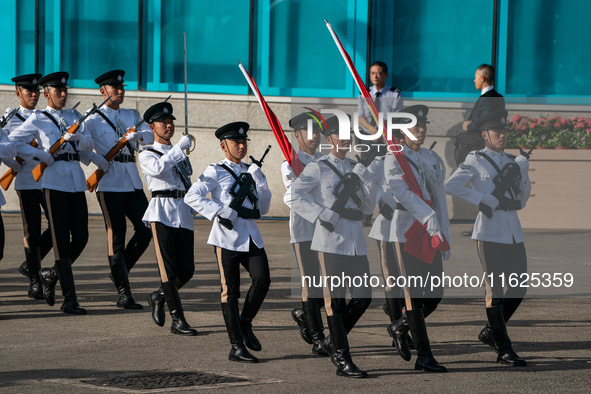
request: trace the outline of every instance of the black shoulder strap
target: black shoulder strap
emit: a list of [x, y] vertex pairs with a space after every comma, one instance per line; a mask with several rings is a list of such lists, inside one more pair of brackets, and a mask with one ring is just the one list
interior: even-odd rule
[[486, 159], [493, 167], [497, 172], [497, 174], [501, 172], [500, 168], [498, 166], [489, 156], [482, 152], [477, 152], [477, 154]]
[[46, 111], [42, 111], [42, 113], [48, 117], [55, 125], [60, 131], [61, 134], [61, 129], [57, 120], [50, 114]]
[[15, 112], [15, 116], [24, 123], [27, 120], [24, 117], [17, 112], [16, 114]]
[[149, 147], [145, 148], [145, 150], [155, 153], [160, 156], [163, 156], [164, 154], [162, 152], [158, 151], [152, 147]]
[[341, 174], [335, 166], [328, 160], [323, 160], [324, 164], [325, 164], [341, 179], [343, 178], [343, 174]]
[[97, 114], [103, 118], [108, 125], [112, 127], [115, 132], [117, 133], [117, 131], [116, 127], [108, 118], [108, 117], [99, 110], [100, 111], [96, 111]]
[[238, 176], [224, 163], [218, 165], [223, 168], [232, 175], [232, 177], [236, 180], [238, 180]]
[[419, 174], [420, 174], [420, 170], [417, 164], [415, 163], [405, 155], [407, 162], [412, 165]]

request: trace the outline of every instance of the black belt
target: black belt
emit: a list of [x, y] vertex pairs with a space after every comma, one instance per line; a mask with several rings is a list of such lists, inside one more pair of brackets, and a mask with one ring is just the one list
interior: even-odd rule
[[494, 209], [496, 210], [500, 210], [510, 212], [508, 211], [513, 211], [515, 210], [504, 207], [500, 205], [499, 205]]
[[396, 205], [395, 209], [403, 211], [407, 211], [407, 210], [401, 203], [397, 202]]
[[80, 161], [80, 154], [78, 153], [64, 153], [54, 156], [54, 161]]
[[178, 199], [182, 198], [186, 195], [186, 191], [178, 190], [164, 190], [162, 191], [153, 191], [152, 194], [152, 198], [157, 198], [155, 197], [164, 198], [171, 198]]
[[362, 219], [362, 214], [361, 210], [352, 208], [345, 208], [339, 212], [336, 212], [340, 215], [339, 216], [345, 219], [353, 221], [361, 221]]
[[123, 163], [134, 162], [135, 162], [135, 156], [131, 155], [118, 155], [112, 160], [115, 161]]

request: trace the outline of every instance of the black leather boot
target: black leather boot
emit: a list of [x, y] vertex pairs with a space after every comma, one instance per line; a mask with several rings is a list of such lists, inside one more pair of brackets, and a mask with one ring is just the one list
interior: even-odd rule
[[505, 321], [503, 315], [502, 305], [497, 305], [490, 308], [486, 308], [487, 316], [498, 352], [497, 362], [500, 363], [516, 366], [525, 366], [527, 365], [526, 361], [520, 358], [513, 350], [511, 341], [507, 333]]
[[29, 274], [30, 284], [28, 292], [28, 297], [38, 300], [42, 300], [44, 299], [42, 286], [39, 274], [41, 268], [40, 264], [41, 260], [40, 255], [40, 251], [38, 247], [32, 247], [28, 248], [25, 248], [25, 252], [26, 260], [27, 270]]
[[231, 344], [231, 348], [228, 359], [232, 361], [252, 363], [257, 363], [259, 362], [258, 358], [251, 354], [245, 346], [242, 334], [242, 328], [240, 322], [240, 318], [238, 310], [238, 304], [237, 300], [230, 300], [227, 302], [221, 304], [224, 320]]
[[252, 329], [252, 321], [258, 312], [265, 298], [268, 291], [268, 287], [259, 285], [253, 283], [250, 287], [245, 299], [240, 319], [243, 339], [246, 346], [253, 351], [260, 351], [262, 347], [258, 339], [255, 335]]
[[406, 361], [411, 361], [411, 355], [407, 340], [409, 328], [406, 316], [404, 314], [400, 319], [394, 322], [386, 328], [389, 334], [393, 339], [394, 346], [397, 350], [401, 358]]
[[447, 372], [447, 369], [436, 361], [432, 354], [429, 339], [427, 333], [423, 312], [422, 308], [417, 308], [406, 312], [407, 321], [414, 340], [418, 355], [415, 365], [415, 370], [423, 370], [427, 372], [433, 372], [440, 373]]
[[349, 350], [349, 346], [343, 318], [341, 314], [337, 314], [327, 317], [331, 339], [334, 350], [332, 357], [332, 362], [337, 368], [336, 375], [354, 378], [363, 378], [367, 377], [367, 372], [359, 369], [353, 362]]
[[292, 310], [291, 315], [294, 320], [298, 325], [300, 334], [302, 338], [305, 342], [309, 344], [313, 344], [310, 332], [304, 314], [303, 308], [298, 307]]
[[143, 309], [142, 305], [138, 304], [134, 299], [131, 293], [127, 269], [125, 263], [124, 253], [118, 252], [117, 254], [108, 256], [109, 263], [114, 284], [118, 292], [119, 298], [116, 305], [120, 308], [129, 309]]
[[55, 267], [58, 273], [60, 284], [64, 298], [64, 302], [60, 308], [62, 312], [69, 314], [84, 315], [88, 312], [78, 304], [71, 264], [71, 260], [67, 258], [56, 260]]
[[56, 269], [57, 263], [56, 261], [56, 266], [49, 268], [44, 268], [39, 271], [40, 280], [42, 285], [43, 295], [48, 305], [53, 306], [55, 303], [55, 287], [58, 280], [58, 273]]
[[317, 355], [326, 357], [328, 354], [323, 348], [321, 342], [325, 338], [321, 312], [320, 307], [315, 299], [312, 299], [307, 301], [302, 302], [302, 307], [303, 311], [313, 344], [312, 352]]
[[487, 323], [483, 329], [481, 331], [478, 336], [478, 338], [482, 343], [487, 345], [491, 347], [498, 355], [499, 351], [499, 350], [495, 342], [491, 327], [488, 323]]
[[175, 282], [169, 281], [162, 284], [162, 287], [167, 305], [172, 318], [171, 333], [180, 335], [191, 336], [197, 335], [197, 331], [190, 326], [185, 319], [179, 294]]
[[164, 307], [165, 299], [163, 290], [160, 288], [148, 296], [148, 302], [151, 308], [152, 314], [152, 318], [155, 324], [162, 327], [165, 323], [165, 312]]
[[27, 260], [23, 261], [21, 265], [19, 266], [18, 271], [20, 274], [28, 278], [29, 276], [30, 278], [30, 273], [27, 264]]

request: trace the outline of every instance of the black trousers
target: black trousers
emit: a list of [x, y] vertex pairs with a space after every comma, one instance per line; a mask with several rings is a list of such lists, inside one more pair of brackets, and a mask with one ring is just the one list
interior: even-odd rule
[[[42, 260], [52, 248], [52, 241], [51, 230], [49, 226], [49, 215], [47, 206], [45, 202], [45, 198], [42, 190], [16, 190], [20, 202], [22, 223], [23, 223], [24, 243], [25, 248], [33, 247], [39, 247], [41, 258]], [[41, 208], [45, 212], [45, 216], [48, 224], [46, 229], [42, 232], [42, 225]]]
[[258, 248], [251, 239], [248, 252], [238, 252], [218, 247], [214, 247], [214, 252], [217, 258], [220, 275], [221, 285], [221, 302], [224, 303], [240, 299], [240, 266], [242, 265], [249, 274], [252, 281], [250, 292], [256, 291], [261, 294], [266, 294], [269, 288], [271, 283], [269, 266], [267, 256], [264, 248]]
[[3, 258], [3, 255], [5, 243], [5, 232], [4, 225], [1, 213], [0, 214], [0, 260], [4, 259]]
[[[359, 318], [371, 303], [371, 288], [368, 281], [366, 284], [358, 279], [370, 275], [368, 256], [352, 256], [318, 252], [318, 256], [323, 277], [327, 278], [326, 286], [323, 287], [325, 302], [325, 308], [328, 316], [332, 316], [336, 314], [349, 315], [353, 309]], [[346, 302], [347, 289], [351, 295], [349, 303]], [[340, 283], [338, 287], [336, 277]]]
[[320, 278], [320, 266], [317, 253], [311, 249], [311, 241], [305, 241], [292, 244], [296, 260], [300, 274], [300, 282], [302, 293], [302, 301], [307, 301], [310, 299], [317, 299], [322, 300], [324, 296], [323, 295], [322, 287], [314, 286], [311, 285], [315, 279], [313, 278]]
[[[108, 254], [111, 256], [121, 252], [125, 253], [127, 267], [129, 271], [145, 251], [149, 245], [152, 235], [152, 231], [143, 224], [142, 218], [148, 206], [148, 201], [143, 191], [138, 189], [132, 192], [97, 192], [97, 196], [104, 218], [107, 235]], [[126, 245], [125, 243], [127, 226], [126, 217], [130, 220], [134, 228], [134, 234]]]
[[193, 276], [195, 270], [194, 255], [194, 232], [187, 229], [170, 227], [158, 222], [152, 222], [151, 225], [159, 271], [162, 283], [170, 281], [174, 281], [178, 290], [187, 283]]
[[[485, 278], [486, 290], [486, 304], [487, 308], [502, 304], [508, 311], [504, 311], [505, 321], [511, 316], [527, 292], [527, 288], [518, 286], [512, 287], [508, 284], [511, 274], [518, 279], [519, 285], [522, 281], [519, 276], [520, 275], [527, 272], [527, 260], [525, 248], [523, 243], [504, 244], [484, 241], [477, 241], [477, 249], [482, 267], [486, 274]], [[500, 275], [504, 274], [505, 279], [504, 288], [502, 285]], [[488, 274], [493, 274], [493, 279], [492, 284]]]
[[67, 258], [71, 259], [72, 264], [79, 257], [88, 241], [88, 212], [87, 203], [84, 192], [64, 192], [48, 189], [44, 189], [45, 201], [46, 201], [49, 214], [50, 225], [53, 241], [55, 260], [59, 260]]
[[[407, 278], [407, 285], [405, 289], [406, 306], [407, 310], [413, 309], [422, 308], [426, 317], [435, 310], [443, 297], [444, 290], [443, 287], [436, 287], [431, 290], [430, 283], [426, 282], [428, 276], [441, 276], [443, 269], [441, 252], [438, 251], [431, 265], [403, 251], [405, 243], [393, 243], [401, 274]], [[409, 296], [411, 305], [409, 305]]]

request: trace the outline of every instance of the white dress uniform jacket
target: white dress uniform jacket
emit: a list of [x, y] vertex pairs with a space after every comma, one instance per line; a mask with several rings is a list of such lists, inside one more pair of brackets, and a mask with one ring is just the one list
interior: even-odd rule
[[[237, 164], [225, 158], [222, 162], [210, 164], [199, 178], [197, 182], [193, 184], [185, 198], [186, 203], [209, 220], [214, 220], [207, 244], [233, 251], [242, 252], [249, 252], [250, 238], [258, 248], [264, 248], [264, 243], [255, 219], [247, 219], [238, 217], [234, 220], [232, 231], [219, 224], [218, 216], [222, 209], [230, 204], [232, 200], [229, 190], [235, 182], [234, 177], [220, 165], [225, 164], [237, 175], [249, 171], [249, 166], [255, 166], [244, 163]], [[255, 181], [259, 207], [261, 215], [268, 213], [272, 196], [267, 184], [267, 180], [258, 165], [252, 177]], [[253, 204], [247, 198], [242, 206], [253, 209]], [[205, 197], [211, 192], [211, 200]]]
[[[333, 190], [341, 180], [336, 173], [323, 162], [329, 160], [343, 174], [352, 171], [357, 162], [347, 158], [340, 160], [331, 153], [308, 164], [298, 178], [291, 184], [292, 199], [291, 204], [296, 213], [315, 225], [314, 235], [311, 246], [312, 250], [323, 252], [350, 256], [367, 254], [367, 246], [361, 221], [353, 221], [340, 217], [334, 226], [334, 231], [330, 232], [323, 227], [317, 219], [323, 210], [330, 208], [336, 200]], [[375, 192], [372, 187], [372, 179], [368, 181], [362, 181], [361, 185], [364, 197], [359, 208], [350, 197], [345, 208], [361, 209], [363, 214], [372, 214], [375, 203]]]
[[[315, 224], [308, 221], [299, 215], [292, 209], [290, 209], [290, 243], [296, 243], [309, 241], [313, 240], [313, 236]], [[291, 208], [291, 183], [297, 178], [295, 174], [287, 161], [284, 161], [281, 167], [282, 177], [286, 190], [284, 197], [284, 203]], [[324, 155], [316, 151], [314, 155], [310, 155], [298, 149], [297, 155], [304, 166], [317, 159]]]
[[[451, 246], [451, 239], [450, 228], [444, 184], [445, 174], [445, 167], [439, 155], [430, 149], [422, 148], [417, 152], [404, 146], [402, 152], [408, 159], [418, 166], [420, 173], [410, 162], [409, 165], [422, 191], [424, 199], [433, 201], [433, 208], [424, 202], [420, 197], [410, 190], [403, 178], [403, 173], [397, 161], [392, 153], [386, 154], [384, 169], [386, 181], [393, 194], [406, 210], [395, 210], [391, 226], [389, 242], [406, 243], [405, 234], [416, 219], [423, 224], [433, 215], [435, 214], [443, 234]], [[428, 182], [431, 192], [427, 187]]]
[[[376, 199], [379, 203], [388, 205], [393, 211], [395, 210], [397, 201], [388, 186], [384, 174], [384, 165], [386, 156], [380, 156], [373, 161], [368, 170], [372, 175], [374, 180], [373, 187], [376, 188]], [[391, 226], [391, 220], [386, 219], [383, 215], [379, 214], [376, 218], [368, 236], [369, 238], [381, 241], [389, 242]]]
[[[521, 209], [525, 207], [531, 192], [531, 186], [528, 174], [529, 163], [524, 156], [514, 157], [503, 152], [498, 153], [486, 148], [482, 150], [470, 152], [464, 161], [452, 175], [445, 185], [447, 193], [461, 198], [477, 206], [480, 204], [485, 194], [491, 194], [495, 188], [493, 180], [497, 173], [493, 166], [483, 157], [476, 152], [482, 152], [491, 158], [501, 170], [508, 163], [513, 162], [518, 164], [521, 170], [521, 191], [516, 197], [521, 203]], [[488, 218], [480, 211], [476, 218], [472, 239], [476, 240], [508, 244], [523, 242], [523, 234], [520, 222], [516, 211], [494, 210], [492, 218]], [[471, 184], [472, 188], [465, 187], [468, 182]], [[511, 197], [508, 191], [504, 196]]]
[[[151, 148], [164, 154], [161, 156], [146, 149], [142, 150], [139, 154], [139, 162], [150, 191], [167, 191], [176, 190], [185, 191], [186, 189], [174, 170], [174, 166], [186, 157], [185, 153], [178, 146], [166, 145], [155, 142]], [[169, 227], [187, 229], [193, 231], [194, 227], [193, 213], [190, 207], [186, 204], [182, 198], [177, 199], [168, 197], [155, 197], [150, 200], [148, 207], [142, 219], [146, 226], [150, 227], [150, 222], [159, 222]]]
[[[14, 186], [15, 190], [41, 190], [41, 182], [36, 182], [32, 175], [32, 171], [39, 163], [39, 161], [33, 160], [23, 161], [21, 165], [21, 169], [17, 174], [14, 181]], [[4, 128], [4, 130], [8, 135], [23, 123], [16, 115], [12, 117]], [[19, 106], [18, 114], [26, 120], [33, 113], [37, 110], [30, 110]], [[4, 116], [7, 116], [13, 109], [8, 107]]]
[[[90, 116], [85, 122], [86, 129], [93, 139], [94, 145], [94, 149], [98, 155], [104, 157], [118, 142], [120, 138], [132, 127], [136, 124], [141, 117], [138, 111], [134, 109], [130, 109], [120, 108], [116, 110], [104, 106], [98, 110], [117, 128], [117, 133], [100, 115], [96, 113]], [[131, 162], [124, 163], [117, 161], [112, 161], [110, 165], [109, 169], [101, 179], [96, 191], [109, 192], [129, 192], [144, 188], [135, 162]], [[154, 141], [153, 134], [148, 125], [144, 123], [136, 130], [141, 136], [141, 143], [144, 145], [151, 145]], [[127, 155], [132, 155], [127, 145], [120, 150], [120, 154]]]
[[[9, 139], [17, 146], [18, 155], [26, 161], [32, 161], [39, 149], [48, 152], [50, 148], [81, 116], [77, 110], [56, 110], [48, 106], [44, 111], [48, 113], [57, 121], [60, 127], [56, 126], [53, 121], [40, 111], [36, 111], [28, 117], [24, 123], [11, 132]], [[57, 161], [46, 168], [41, 179], [43, 189], [48, 189], [65, 192], [83, 192], [87, 190], [85, 175], [78, 161]], [[76, 150], [72, 145], [76, 145], [82, 162], [88, 165], [89, 161], [88, 155], [93, 149], [92, 137], [85, 136], [84, 122], [75, 134], [79, 135], [79, 141], [65, 142], [55, 155], [67, 153], [75, 154]], [[39, 143], [38, 149], [29, 145], [34, 137]]]
[[[4, 130], [5, 129], [0, 129], [0, 158], [12, 158], [16, 156], [16, 149], [14, 145], [10, 141], [7, 135]], [[0, 206], [5, 205], [6, 201], [1, 191], [0, 192]]]

